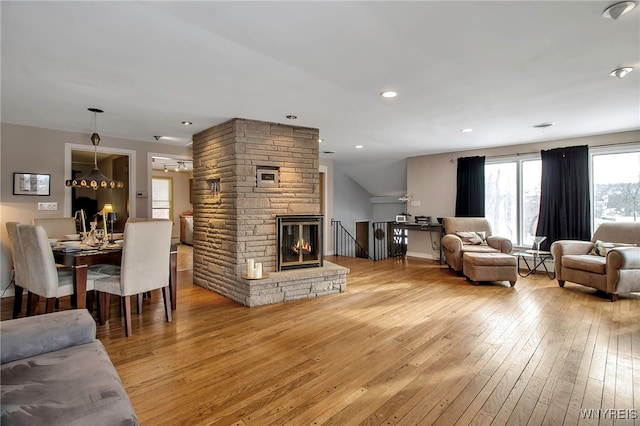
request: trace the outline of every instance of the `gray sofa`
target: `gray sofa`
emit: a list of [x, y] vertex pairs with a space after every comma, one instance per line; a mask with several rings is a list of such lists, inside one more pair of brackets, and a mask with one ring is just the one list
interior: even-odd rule
[[102, 343], [96, 339], [96, 326], [94, 320], [87, 310], [70, 310], [0, 322], [1, 354], [0, 381], [1, 414], [0, 423], [8, 425], [138, 425], [138, 420], [118, 375]]
[[[446, 263], [450, 268], [459, 273], [463, 271], [463, 256], [464, 252], [484, 253], [500, 253], [509, 254], [512, 250], [512, 244], [510, 240], [506, 238], [492, 235], [491, 227], [487, 219], [483, 218], [455, 217], [443, 217], [444, 236], [441, 241]], [[466, 237], [466, 233], [478, 233], [475, 237]]]

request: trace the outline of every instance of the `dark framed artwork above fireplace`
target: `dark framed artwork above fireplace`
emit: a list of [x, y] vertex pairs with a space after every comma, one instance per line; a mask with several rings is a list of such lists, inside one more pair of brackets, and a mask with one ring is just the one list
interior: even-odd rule
[[302, 268], [317, 267], [323, 266], [323, 249], [322, 245], [323, 241], [323, 215], [284, 215], [276, 217], [277, 227], [277, 238], [278, 250], [277, 269], [278, 271]]

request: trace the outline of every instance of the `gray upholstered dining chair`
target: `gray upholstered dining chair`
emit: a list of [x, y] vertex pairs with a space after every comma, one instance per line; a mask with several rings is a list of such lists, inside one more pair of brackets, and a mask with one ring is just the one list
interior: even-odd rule
[[6, 222], [6, 228], [8, 233], [8, 237], [11, 244], [14, 278], [14, 288], [15, 286], [14, 302], [12, 318], [17, 318], [22, 309], [23, 290], [27, 290], [28, 279], [26, 265], [26, 261], [21, 240], [18, 231], [19, 222]]
[[[29, 302], [27, 308], [27, 315], [34, 315], [40, 295], [46, 299], [46, 305], [45, 312], [54, 311], [56, 299], [65, 296], [69, 296], [74, 293], [73, 284], [73, 275], [71, 269], [57, 269], [47, 234], [42, 226], [20, 224], [16, 226], [22, 243], [24, 256], [26, 260], [27, 278], [27, 288], [29, 292]], [[108, 277], [109, 275], [87, 271], [87, 291], [93, 290], [95, 279]], [[85, 293], [77, 297], [87, 297]]]
[[35, 225], [42, 226], [44, 229], [48, 238], [55, 238], [62, 239], [65, 235], [76, 234], [76, 222], [74, 217], [63, 217], [61, 218], [33, 218], [33, 224]]
[[132, 335], [131, 312], [131, 296], [148, 292], [157, 289], [162, 289], [165, 311], [166, 321], [171, 323], [171, 304], [169, 282], [169, 270], [172, 223], [169, 219], [139, 222], [127, 222], [125, 226], [121, 268], [120, 274], [96, 280], [94, 285], [98, 295], [100, 311], [100, 324], [105, 324], [109, 311], [110, 294], [119, 296], [123, 304], [126, 336]]

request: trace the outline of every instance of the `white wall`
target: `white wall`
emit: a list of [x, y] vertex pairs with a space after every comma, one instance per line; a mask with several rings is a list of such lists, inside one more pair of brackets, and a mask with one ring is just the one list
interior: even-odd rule
[[391, 196], [387, 197], [372, 197], [371, 201], [373, 208], [373, 222], [383, 222], [394, 221], [396, 216], [403, 212], [404, 208], [404, 202], [399, 201], [399, 197]]
[[331, 219], [334, 215], [334, 194], [333, 187], [334, 183], [333, 176], [333, 160], [324, 159], [320, 159], [319, 164], [319, 171], [325, 173], [325, 183], [324, 187], [325, 195], [324, 199], [325, 211], [320, 213], [324, 214], [324, 226], [323, 235], [324, 239], [323, 243], [324, 247], [323, 254], [328, 255], [333, 254], [333, 235], [331, 231]]
[[[457, 166], [456, 159], [461, 157], [480, 156], [493, 157], [532, 153], [555, 148], [582, 145], [597, 146], [622, 144], [640, 142], [640, 130], [633, 131], [585, 137], [503, 147], [412, 157], [408, 158], [407, 169], [407, 192], [413, 195], [413, 200], [421, 203], [420, 207], [408, 206], [409, 214], [437, 217], [453, 216], [455, 212], [456, 182]], [[408, 254], [419, 257], [437, 258], [438, 254], [431, 250], [431, 242], [429, 238], [429, 233], [421, 231], [410, 231], [409, 236]]]
[[350, 232], [354, 235], [355, 220], [372, 220], [373, 216], [373, 210], [371, 200], [371, 195], [360, 185], [348, 175], [343, 172], [335, 163], [334, 165], [334, 174], [333, 178], [334, 182], [333, 190], [334, 194], [334, 218], [342, 222], [342, 225]]
[[[334, 219], [341, 221], [343, 227], [355, 238], [355, 221], [373, 221], [373, 207], [371, 201], [371, 195], [360, 185], [340, 169], [339, 165], [334, 163], [333, 175], [334, 211]], [[335, 232], [333, 228], [330, 231]]]
[[[64, 211], [65, 196], [70, 195], [70, 188], [65, 187], [64, 181], [69, 178], [65, 175], [65, 144], [79, 144], [87, 147], [88, 151], [93, 151], [93, 146], [90, 141], [90, 134], [77, 133], [2, 123], [0, 129], [1, 137], [0, 152], [0, 286], [3, 290], [10, 283], [11, 260], [5, 222], [16, 221], [30, 224], [33, 218], [42, 216], [57, 217], [71, 216], [71, 212]], [[133, 191], [140, 190], [151, 191], [147, 188], [148, 176], [147, 157], [146, 153], [151, 151], [173, 155], [191, 155], [191, 148], [109, 137], [102, 134], [99, 146], [136, 151], [136, 162], [132, 166], [131, 174], [135, 176], [136, 186]], [[51, 175], [51, 196], [12, 196], [13, 172], [37, 172]], [[37, 210], [37, 202], [58, 202], [58, 211], [43, 212]], [[145, 202], [137, 202], [131, 216], [147, 216], [147, 207]], [[4, 296], [13, 295], [13, 288], [5, 292]]]

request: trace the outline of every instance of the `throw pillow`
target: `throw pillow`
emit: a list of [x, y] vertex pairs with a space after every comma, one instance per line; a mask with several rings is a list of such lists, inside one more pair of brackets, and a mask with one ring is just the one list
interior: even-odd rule
[[594, 246], [590, 253], [590, 254], [594, 255], [598, 255], [604, 257], [606, 257], [608, 251], [613, 248], [618, 247], [636, 247], [636, 244], [618, 243], [606, 242], [598, 240], [594, 244]]
[[456, 235], [462, 239], [463, 243], [478, 245], [484, 243], [486, 236], [485, 238], [486, 233], [482, 231], [483, 232], [467, 231], [456, 231]]

